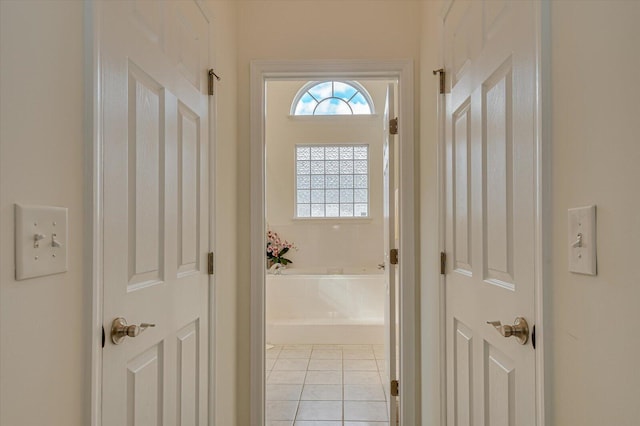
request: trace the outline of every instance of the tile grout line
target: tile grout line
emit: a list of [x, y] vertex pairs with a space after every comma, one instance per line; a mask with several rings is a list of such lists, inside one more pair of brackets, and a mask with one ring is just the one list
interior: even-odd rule
[[[295, 401], [297, 403], [291, 426], [294, 426], [298, 416], [301, 412], [302, 395], [306, 385], [306, 380], [310, 372], [310, 364], [313, 359], [313, 354], [316, 349], [321, 350], [312, 345], [309, 353], [302, 359], [306, 359], [306, 366], [302, 380], [299, 396]], [[345, 349], [345, 345], [341, 345], [340, 349], [340, 354], [341, 370], [341, 425], [344, 426], [346, 423], [346, 414], [345, 409], [346, 399], [346, 373], [345, 364], [346, 358]], [[376, 351], [373, 345], [367, 345], [367, 349], [373, 353], [373, 358], [376, 368], [378, 379], [382, 380], [380, 368], [378, 364], [378, 358], [376, 358]], [[291, 358], [280, 358], [285, 350], [283, 345], [274, 358], [274, 365], [269, 373], [275, 372], [275, 364], [282, 360], [287, 360]], [[381, 402], [386, 406], [386, 394]], [[376, 400], [367, 399], [362, 401], [376, 402]], [[318, 370], [321, 372], [329, 372], [332, 370]], [[329, 401], [332, 399], [323, 399], [317, 401]], [[384, 421], [380, 424], [390, 425]], [[369, 371], [368, 370], [352, 370], [355, 371]], [[381, 420], [375, 420], [376, 424]], [[324, 360], [324, 357], [319, 360]], [[353, 360], [358, 362], [358, 359]], [[379, 385], [384, 388], [382, 384]]]
[[304, 377], [302, 381], [302, 386], [300, 392], [296, 409], [296, 412], [294, 413], [294, 417], [293, 421], [292, 426], [295, 426], [300, 408], [300, 407], [302, 400], [302, 394], [304, 391], [306, 380], [308, 374], [310, 361], [313, 351], [313, 347], [312, 345], [311, 351], [307, 360], [307, 365], [305, 371]]

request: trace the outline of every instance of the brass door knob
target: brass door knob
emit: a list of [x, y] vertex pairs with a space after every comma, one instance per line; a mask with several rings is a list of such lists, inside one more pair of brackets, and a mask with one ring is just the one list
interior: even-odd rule
[[126, 320], [121, 317], [114, 319], [112, 324], [111, 333], [111, 339], [114, 344], [118, 344], [122, 343], [125, 337], [136, 337], [145, 330], [150, 327], [155, 327], [155, 324], [146, 323], [142, 323], [138, 326], [139, 325], [128, 325]]
[[517, 317], [514, 322], [514, 325], [502, 325], [500, 321], [487, 321], [487, 324], [494, 326], [497, 331], [504, 337], [516, 337], [520, 344], [524, 345], [528, 342], [529, 334], [529, 329], [527, 321], [522, 317]]

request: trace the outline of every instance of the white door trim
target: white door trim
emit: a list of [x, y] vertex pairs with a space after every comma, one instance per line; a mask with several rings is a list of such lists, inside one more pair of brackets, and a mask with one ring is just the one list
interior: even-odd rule
[[549, 388], [551, 381], [547, 379], [551, 371], [551, 347], [545, 344], [548, 340], [544, 334], [544, 323], [550, 304], [547, 299], [551, 293], [544, 290], [551, 282], [551, 241], [552, 233], [551, 202], [552, 198], [551, 185], [551, 74], [550, 70], [551, 60], [550, 2], [547, 0], [535, 1], [536, 74], [536, 119], [535, 124], [536, 186], [535, 275], [535, 322], [536, 346], [536, 425], [543, 426], [547, 423], [549, 413], [545, 407], [551, 407], [549, 399], [551, 395]]
[[103, 141], [102, 136], [102, 106], [100, 54], [101, 30], [100, 26], [101, 2], [92, 0], [84, 3], [84, 81], [85, 103], [84, 131], [85, 135], [84, 178], [84, 244], [85, 248], [83, 261], [85, 282], [91, 284], [85, 300], [90, 309], [87, 313], [87, 339], [91, 345], [87, 348], [87, 354], [90, 361], [90, 373], [86, 379], [90, 393], [89, 416], [91, 426], [100, 426], [102, 417], [101, 403], [102, 397], [102, 307], [103, 303], [102, 260], [103, 221], [102, 214], [103, 197], [102, 184], [103, 171], [102, 162]]
[[[84, 124], [85, 149], [84, 158], [84, 255], [82, 260], [84, 269], [84, 280], [90, 286], [85, 294], [85, 306], [89, 307], [86, 314], [86, 338], [89, 343], [84, 354], [91, 374], [86, 375], [84, 384], [89, 391], [89, 402], [83, 417], [88, 418], [91, 426], [102, 426], [102, 371], [103, 367], [102, 346], [103, 337], [108, 340], [108, 335], [103, 336], [103, 291], [104, 293], [102, 252], [103, 230], [103, 150], [102, 125], [103, 101], [101, 63], [101, 24], [102, 5], [100, 0], [87, 0], [84, 4], [83, 18], [84, 24], [84, 99], [85, 103]], [[215, 224], [215, 128], [216, 107], [215, 100], [209, 97], [209, 181], [210, 185], [209, 204], [209, 249], [214, 250]], [[215, 417], [215, 307], [214, 276], [209, 276], [210, 293], [209, 318], [209, 352], [208, 356], [209, 374], [209, 425], [213, 426]], [[210, 59], [214, 48], [211, 36], [213, 17], [211, 12], [202, 0], [194, 0], [209, 23], [209, 53]]]
[[[536, 60], [535, 69], [536, 104], [535, 131], [535, 168], [536, 172], [535, 203], [535, 318], [536, 347], [535, 351], [536, 363], [536, 425], [545, 426], [548, 414], [546, 407], [551, 405], [549, 399], [552, 394], [548, 390], [549, 383], [551, 349], [545, 345], [546, 338], [543, 333], [544, 321], [548, 314], [545, 308], [545, 287], [550, 284], [551, 264], [551, 140], [550, 134], [551, 124], [551, 107], [550, 48], [551, 44], [550, 25], [550, 2], [546, 0], [538, 0], [534, 2], [535, 16]], [[447, 426], [446, 375], [446, 324], [445, 317], [446, 295], [446, 278], [441, 274], [440, 283], [441, 289], [439, 302], [431, 301], [427, 309], [437, 309], [440, 314], [440, 332], [436, 339], [424, 343], [441, 345], [440, 356], [441, 380], [439, 384], [425, 384], [440, 397], [441, 417], [441, 426]], [[445, 198], [446, 172], [445, 167], [445, 132], [444, 125], [445, 103], [449, 98], [440, 94], [438, 102], [438, 181], [439, 247], [441, 252], [445, 251], [444, 229], [446, 209]], [[443, 0], [440, 19], [444, 20], [454, 0]]]
[[368, 61], [354, 60], [339, 60], [273, 61], [259, 60], [251, 62], [250, 92], [251, 138], [250, 150], [251, 188], [251, 317], [250, 396], [251, 426], [264, 426], [265, 368], [265, 296], [264, 292], [266, 270], [265, 241], [265, 197], [264, 193], [265, 153], [265, 82], [270, 79], [308, 78], [322, 76], [330, 77], [335, 76], [354, 78], [393, 78], [398, 80], [400, 172], [399, 193], [400, 260], [401, 316], [400, 345], [400, 412], [402, 426], [419, 425], [419, 383], [417, 379], [419, 370], [419, 340], [417, 324], [419, 308], [416, 291], [415, 230], [414, 131], [413, 64], [411, 60]]

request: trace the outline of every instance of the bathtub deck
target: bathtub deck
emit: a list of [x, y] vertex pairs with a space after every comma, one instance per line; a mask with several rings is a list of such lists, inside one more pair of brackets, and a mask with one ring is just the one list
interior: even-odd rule
[[266, 351], [266, 410], [267, 426], [303, 426], [312, 425], [341, 426], [358, 426], [362, 425], [381, 426], [389, 426], [385, 392], [383, 386], [385, 374], [384, 345], [338, 345], [298, 344], [296, 345], [278, 345]]

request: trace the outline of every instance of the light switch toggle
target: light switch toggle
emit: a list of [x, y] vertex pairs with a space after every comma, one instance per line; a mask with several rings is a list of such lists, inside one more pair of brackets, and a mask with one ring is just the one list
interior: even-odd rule
[[575, 248], [579, 248], [583, 246], [583, 234], [578, 232], [576, 241], [573, 242], [572, 247]]
[[592, 275], [596, 275], [597, 271], [596, 244], [596, 206], [592, 205], [584, 207], [574, 208], [568, 210], [568, 236], [567, 240], [569, 267], [569, 271], [582, 274]]
[[62, 273], [67, 271], [68, 239], [68, 211], [66, 207], [16, 204], [14, 213], [15, 223], [15, 274], [16, 280], [22, 280], [54, 274]]
[[46, 235], [41, 233], [38, 233], [34, 234], [34, 248], [39, 248], [39, 241], [44, 239], [45, 237], [46, 239]]
[[57, 234], [53, 233], [52, 236], [51, 246], [55, 248], [59, 248], [62, 246], [60, 242], [56, 239], [57, 235]]

